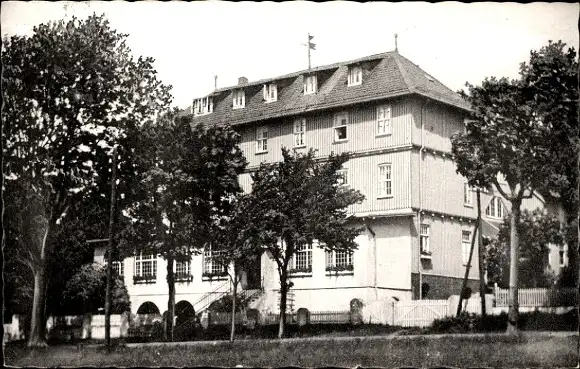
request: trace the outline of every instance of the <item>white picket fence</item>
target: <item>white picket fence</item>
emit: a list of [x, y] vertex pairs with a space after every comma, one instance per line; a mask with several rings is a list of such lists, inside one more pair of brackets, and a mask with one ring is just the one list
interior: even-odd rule
[[[551, 289], [545, 288], [531, 288], [527, 289], [518, 289], [518, 302], [520, 307], [548, 307], [571, 306], [577, 306], [577, 290], [573, 288]], [[510, 290], [506, 289], [495, 288], [494, 291], [496, 307], [507, 307], [509, 303], [508, 295]]]

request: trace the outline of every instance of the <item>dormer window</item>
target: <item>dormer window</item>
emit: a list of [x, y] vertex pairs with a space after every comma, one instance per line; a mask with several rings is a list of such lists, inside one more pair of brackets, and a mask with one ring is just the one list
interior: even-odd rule
[[212, 113], [213, 111], [213, 102], [212, 97], [207, 97], [201, 98], [194, 100], [194, 115], [197, 116]]
[[359, 65], [353, 65], [355, 66], [350, 66], [348, 72], [348, 86], [352, 86], [361, 85], [362, 83], [362, 67]]
[[310, 94], [315, 94], [317, 91], [317, 79], [316, 75], [310, 75], [304, 77], [304, 93], [305, 95]]
[[269, 84], [264, 84], [263, 89], [263, 97], [266, 102], [270, 102], [277, 101], [277, 86], [274, 82]]
[[238, 89], [233, 91], [233, 109], [244, 108], [245, 106], [245, 94], [243, 89]]

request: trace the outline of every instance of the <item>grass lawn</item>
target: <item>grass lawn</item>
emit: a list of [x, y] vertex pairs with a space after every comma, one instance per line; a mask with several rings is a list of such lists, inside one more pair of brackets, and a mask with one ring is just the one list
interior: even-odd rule
[[178, 367], [205, 366], [218, 366], [233, 367], [237, 365], [248, 367], [270, 367], [291, 366], [314, 367], [329, 366], [352, 367], [359, 365], [365, 367], [399, 367], [403, 366], [424, 367], [450, 366], [455, 367], [572, 367], [578, 363], [578, 336], [547, 336], [531, 333], [518, 337], [510, 337], [497, 334], [473, 337], [460, 335], [439, 337], [429, 336], [399, 337], [395, 339], [365, 337], [338, 340], [328, 339], [311, 340], [307, 339], [282, 341], [264, 340], [240, 341], [232, 343], [183, 345], [169, 346], [119, 347], [109, 355], [100, 347], [52, 346], [46, 349], [30, 351], [18, 344], [6, 344], [5, 349], [5, 364], [13, 366], [73, 367], [82, 366], [174, 366]]

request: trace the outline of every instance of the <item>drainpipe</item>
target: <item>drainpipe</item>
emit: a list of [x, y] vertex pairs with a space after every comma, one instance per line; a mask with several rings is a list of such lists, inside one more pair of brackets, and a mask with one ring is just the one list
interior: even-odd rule
[[[367, 220], [367, 223], [364, 224], [371, 235], [373, 239], [374, 265], [374, 283], [375, 299], [379, 300], [378, 299], [377, 282], [377, 250], [376, 239], [375, 237], [376, 235], [369, 225]], [[370, 219], [374, 220], [374, 217]]]
[[[421, 116], [420, 120], [421, 124], [421, 140], [420, 138], [421, 145], [419, 153], [419, 200], [420, 202], [419, 207], [418, 214], [419, 232], [421, 227], [423, 204], [423, 173], [422, 169], [423, 165], [423, 153], [425, 148], [424, 143], [424, 110], [427, 105], [430, 101], [428, 100], [421, 106]], [[422, 275], [421, 254], [421, 250], [419, 246], [418, 264], [419, 280], [419, 299], [422, 300]]]

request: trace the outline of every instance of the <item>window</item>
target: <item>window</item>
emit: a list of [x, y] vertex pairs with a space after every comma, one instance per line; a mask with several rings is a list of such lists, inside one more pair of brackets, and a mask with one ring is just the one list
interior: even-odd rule
[[488, 206], [486, 209], [486, 214], [488, 217], [495, 218], [502, 218], [504, 217], [504, 213], [503, 204], [500, 198], [498, 197], [493, 197]]
[[277, 86], [274, 82], [269, 84], [264, 84], [263, 91], [263, 97], [266, 102], [270, 102], [277, 101]]
[[317, 92], [317, 79], [316, 75], [310, 75], [304, 77], [304, 93], [305, 95], [309, 94], [313, 94]]
[[[124, 275], [124, 261], [117, 257], [113, 256], [112, 267], [113, 272], [115, 275], [122, 276]], [[108, 252], [110, 251], [107, 251], [104, 256], [104, 262], [105, 268], [107, 267], [108, 263]]]
[[420, 248], [421, 254], [427, 255], [431, 255], [429, 240], [429, 236], [430, 226], [426, 224], [420, 224]]
[[201, 98], [194, 100], [194, 115], [197, 116], [212, 113], [213, 111], [213, 102], [212, 97], [203, 97], [205, 98]]
[[387, 164], [383, 164], [379, 165], [379, 180], [378, 197], [392, 197], [392, 168], [390, 163]]
[[191, 277], [191, 260], [188, 256], [187, 258], [180, 258], [175, 261], [175, 279], [178, 281], [185, 280], [189, 280]]
[[471, 188], [467, 182], [465, 182], [463, 187], [464, 197], [464, 205], [467, 206], [473, 206], [473, 194]]
[[362, 84], [362, 70], [361, 66], [350, 66], [348, 72], [348, 86], [353, 86]]
[[240, 89], [238, 89], [233, 91], [233, 107], [234, 109], [241, 108], [245, 107], [245, 95], [244, 90]]
[[205, 248], [204, 252], [203, 267], [204, 265], [203, 274], [205, 276], [224, 276], [227, 272], [225, 266], [215, 260], [219, 256], [222, 251], [212, 250], [211, 245]]
[[559, 263], [560, 267], [565, 267], [567, 265], [566, 258], [566, 254], [565, 250], [559, 250]]
[[259, 127], [256, 132], [256, 152], [259, 153], [267, 152], [268, 129], [267, 127], [266, 127]]
[[294, 125], [294, 147], [301, 147], [305, 146], [305, 140], [306, 122], [306, 118], [302, 118], [300, 119], [295, 120]]
[[338, 177], [338, 184], [341, 186], [348, 186], [349, 182], [348, 181], [348, 169], [342, 169], [337, 171]]
[[471, 246], [471, 232], [469, 231], [462, 231], [462, 261], [465, 266], [468, 263]]
[[305, 245], [301, 245], [297, 246], [295, 255], [293, 256], [290, 264], [292, 272], [299, 272], [312, 273], [312, 244], [307, 244]]
[[144, 281], [153, 281], [156, 279], [157, 263], [157, 256], [151, 253], [145, 254], [142, 252], [135, 257], [134, 280], [135, 282]]
[[335, 142], [348, 140], [347, 139], [347, 131], [348, 117], [348, 113], [340, 113], [335, 116], [334, 125], [335, 138]]
[[353, 271], [353, 255], [352, 251], [340, 250], [341, 251], [326, 251], [326, 271]]
[[377, 135], [387, 135], [391, 134], [391, 107], [387, 105], [377, 107]]

